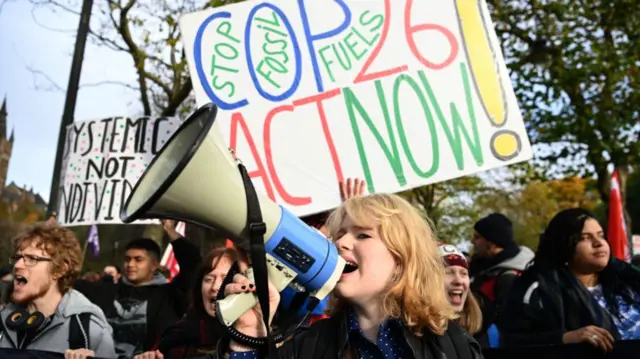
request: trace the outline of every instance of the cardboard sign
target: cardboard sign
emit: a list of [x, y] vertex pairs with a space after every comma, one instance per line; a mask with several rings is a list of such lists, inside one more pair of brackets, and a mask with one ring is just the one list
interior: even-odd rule
[[[101, 224], [121, 224], [120, 217], [121, 208], [149, 163], [179, 126], [181, 121], [170, 118], [144, 118], [112, 117], [100, 120], [77, 122], [67, 128], [67, 132], [59, 192], [58, 223], [67, 226]], [[155, 223], [155, 221], [141, 221], [140, 223]]]
[[348, 177], [360, 177], [366, 180], [368, 192], [395, 192], [528, 160], [532, 157], [531, 147], [485, 3], [473, 0], [306, 0], [273, 0], [244, 2], [182, 16], [180, 23], [198, 105], [215, 102], [220, 109], [217, 121], [230, 146], [247, 167], [257, 188], [298, 215], [311, 214], [335, 207], [340, 203], [338, 183]]

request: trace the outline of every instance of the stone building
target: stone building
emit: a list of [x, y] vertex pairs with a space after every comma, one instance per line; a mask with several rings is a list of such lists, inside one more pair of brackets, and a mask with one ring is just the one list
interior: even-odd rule
[[45, 200], [38, 194], [34, 193], [33, 188], [28, 189], [27, 186], [21, 187], [12, 182], [7, 185], [7, 179], [9, 164], [11, 158], [14, 141], [14, 132], [12, 129], [10, 136], [7, 137], [7, 116], [8, 118], [6, 95], [0, 108], [0, 198], [5, 202], [14, 204], [26, 200], [35, 204], [39, 210], [46, 210], [47, 204]]

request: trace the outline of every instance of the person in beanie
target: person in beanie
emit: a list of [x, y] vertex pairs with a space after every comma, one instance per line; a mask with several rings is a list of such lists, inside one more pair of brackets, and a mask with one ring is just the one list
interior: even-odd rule
[[474, 227], [473, 243], [474, 247], [474, 253], [470, 267], [470, 274], [474, 287], [476, 287], [492, 301], [500, 300], [508, 289], [513, 281], [526, 267], [535, 255], [529, 248], [518, 246], [514, 240], [512, 223], [507, 217], [499, 213], [493, 213], [477, 222]]
[[493, 347], [497, 347], [498, 341], [496, 336], [491, 338], [487, 335], [488, 329], [483, 327], [482, 313], [478, 303], [470, 289], [470, 281], [468, 269], [468, 262], [465, 256], [455, 246], [448, 244], [440, 243], [439, 248], [445, 268], [445, 290], [450, 303], [459, 316], [456, 322], [477, 340], [482, 349]]
[[471, 289], [478, 299], [483, 315], [483, 328], [489, 328], [495, 321], [495, 317], [499, 306], [515, 279], [523, 272], [534, 257], [534, 253], [529, 248], [517, 245], [514, 239], [512, 222], [505, 216], [499, 213], [493, 213], [475, 223], [473, 237], [474, 253], [469, 268], [471, 280]]

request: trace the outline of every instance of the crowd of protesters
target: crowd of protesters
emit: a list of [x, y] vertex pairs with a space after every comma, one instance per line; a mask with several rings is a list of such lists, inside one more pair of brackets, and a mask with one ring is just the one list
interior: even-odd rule
[[[472, 230], [473, 256], [463, 252], [438, 236], [430, 221], [400, 196], [388, 194], [364, 195], [364, 182], [350, 180], [340, 186], [344, 203], [335, 211], [302, 219], [332, 240], [348, 265], [331, 296], [317, 307], [277, 348], [279, 358], [426, 358], [469, 359], [482, 358], [482, 350], [536, 345], [584, 343], [604, 352], [611, 351], [617, 340], [640, 339], [640, 272], [636, 266], [613, 258], [602, 227], [591, 212], [576, 207], [556, 214], [542, 234], [537, 252], [518, 245], [510, 219], [496, 212], [478, 221]], [[128, 359], [199, 358], [262, 358], [261, 351], [234, 341], [216, 318], [216, 300], [223, 295], [257, 291], [254, 283], [242, 274], [248, 265], [245, 254], [233, 248], [217, 248], [201, 258], [199, 249], [175, 230], [175, 221], [162, 221], [181, 271], [170, 281], [160, 272], [161, 247], [150, 238], [133, 239], [127, 244], [122, 265], [109, 265], [100, 273], [87, 273], [80, 279], [82, 249], [72, 232], [50, 220], [15, 237], [10, 265], [0, 268], [0, 348], [64, 353], [65, 358], [82, 359], [90, 357]], [[258, 306], [235, 321], [234, 330], [251, 337], [264, 337], [266, 330]], [[271, 326], [281, 319], [297, 293], [270, 289]], [[230, 284], [221, 286], [234, 262], [240, 269]]]

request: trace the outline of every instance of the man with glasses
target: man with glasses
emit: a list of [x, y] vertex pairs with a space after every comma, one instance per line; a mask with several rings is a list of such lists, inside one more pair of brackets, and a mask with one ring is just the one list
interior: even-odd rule
[[66, 358], [78, 359], [93, 356], [101, 358], [114, 358], [115, 354], [111, 328], [101, 310], [80, 293], [72, 289], [72, 285], [79, 275], [81, 267], [81, 249], [72, 231], [52, 225], [36, 226], [16, 238], [14, 245], [14, 255], [11, 259], [14, 278], [10, 304], [0, 311], [0, 348], [11, 348], [23, 350], [37, 350], [64, 353]]

